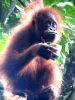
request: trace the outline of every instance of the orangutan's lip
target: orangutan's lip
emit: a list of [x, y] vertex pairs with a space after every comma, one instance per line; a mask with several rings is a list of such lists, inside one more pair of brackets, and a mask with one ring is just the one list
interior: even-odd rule
[[43, 32], [45, 33], [56, 34], [57, 34], [57, 31], [53, 31], [49, 29], [48, 29]]

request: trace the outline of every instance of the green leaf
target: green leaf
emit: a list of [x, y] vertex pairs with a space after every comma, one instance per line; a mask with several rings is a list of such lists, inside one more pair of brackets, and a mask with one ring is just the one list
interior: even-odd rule
[[54, 5], [60, 2], [60, 0], [43, 0], [46, 6], [47, 5]]

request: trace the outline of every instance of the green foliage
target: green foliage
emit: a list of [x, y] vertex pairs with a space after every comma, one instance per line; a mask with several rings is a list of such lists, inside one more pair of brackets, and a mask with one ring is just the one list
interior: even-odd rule
[[2, 3], [5, 5], [10, 5], [10, 0], [5, 1], [7, 0], [2, 0]]
[[[0, 54], [4, 48], [5, 45], [8, 38], [8, 34], [4, 33], [3, 33], [1, 38], [0, 39]], [[0, 34], [1, 34], [1, 33], [0, 32]]]
[[[71, 2], [60, 3], [60, 4], [57, 4], [57, 6], [59, 6], [60, 9], [62, 9], [63, 15], [62, 16], [63, 16], [63, 23], [65, 25], [66, 24], [67, 27], [71, 29], [66, 29], [64, 31], [63, 37], [61, 39], [60, 43], [62, 45], [61, 58], [57, 61], [64, 64], [67, 56], [69, 54], [69, 52], [72, 48], [73, 39], [75, 34], [75, 27], [74, 28], [75, 20], [74, 19], [75, 19], [75, 8]], [[62, 8], [63, 8], [63, 9]], [[74, 31], [74, 32], [73, 31]]]
[[60, 2], [62, 0], [43, 0], [46, 6], [47, 5], [54, 5]]

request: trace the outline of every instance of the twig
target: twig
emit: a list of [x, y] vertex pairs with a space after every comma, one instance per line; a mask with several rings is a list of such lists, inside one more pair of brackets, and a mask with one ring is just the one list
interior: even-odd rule
[[65, 29], [75, 33], [75, 30], [72, 29], [62, 24], [60, 24], [61, 27]]
[[17, 0], [23, 5], [21, 6], [26, 7], [26, 4], [20, 0]]

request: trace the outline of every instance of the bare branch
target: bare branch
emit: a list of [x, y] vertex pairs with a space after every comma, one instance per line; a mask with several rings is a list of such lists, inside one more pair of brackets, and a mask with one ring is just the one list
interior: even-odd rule
[[62, 24], [60, 24], [61, 27], [65, 29], [75, 33], [75, 30], [72, 29]]
[[23, 1], [19, 0], [17, 0], [21, 3], [19, 4], [22, 4], [23, 7], [26, 7], [25, 3]]

